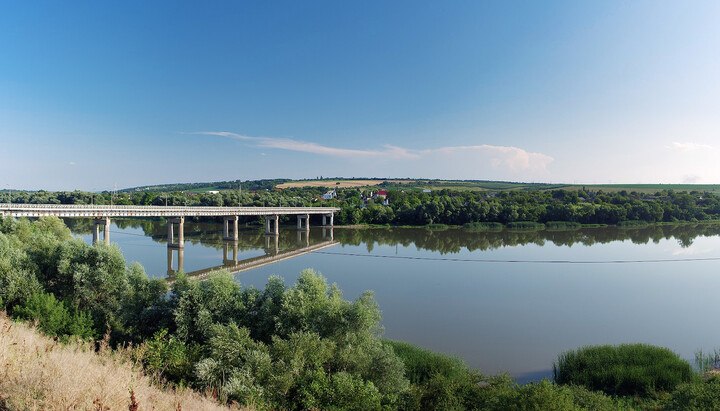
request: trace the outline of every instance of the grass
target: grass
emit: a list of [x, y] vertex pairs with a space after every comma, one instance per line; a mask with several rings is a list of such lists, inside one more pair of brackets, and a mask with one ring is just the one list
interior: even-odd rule
[[473, 222], [469, 223], [463, 224], [463, 228], [470, 231], [498, 231], [502, 230], [505, 226], [501, 223], [495, 222]]
[[535, 222], [527, 221], [520, 221], [516, 222], [511, 222], [507, 224], [507, 229], [520, 230], [538, 230], [544, 228], [544, 224]]
[[574, 229], [582, 227], [581, 223], [576, 222], [566, 221], [549, 221], [545, 223], [546, 228], [551, 229]]
[[433, 352], [405, 342], [390, 340], [383, 340], [383, 344], [392, 348], [395, 353], [402, 361], [405, 366], [405, 373], [407, 378], [414, 384], [422, 384], [438, 374], [451, 379], [468, 373], [468, 368], [462, 360], [456, 357]]
[[553, 377], [556, 383], [581, 385], [591, 390], [603, 391], [607, 394], [625, 396], [652, 396], [658, 392], [670, 392], [680, 384], [698, 380], [697, 375], [690, 364], [669, 349], [645, 344], [622, 344], [617, 346], [604, 345], [598, 346], [588, 346], [560, 354], [557, 361], [553, 364]]
[[175, 410], [179, 409], [196, 410], [230, 409], [217, 404], [211, 399], [189, 389], [163, 389], [153, 384], [153, 379], [141, 372], [119, 352], [114, 353], [102, 342], [100, 352], [95, 352], [90, 343], [78, 342], [64, 345], [40, 334], [31, 326], [14, 322], [0, 312], [0, 402], [0, 410], [79, 409], [112, 410], [135, 409], [130, 405], [135, 404], [141, 409]]
[[425, 226], [425, 228], [435, 230], [445, 230], [449, 228], [449, 226], [445, 224], [436, 223], [434, 224], [429, 224]]

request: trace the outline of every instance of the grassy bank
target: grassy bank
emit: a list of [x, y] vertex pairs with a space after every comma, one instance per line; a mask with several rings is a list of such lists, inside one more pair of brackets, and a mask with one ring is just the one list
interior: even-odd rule
[[30, 326], [9, 320], [4, 313], [0, 313], [0, 398], [0, 410], [75, 409], [118, 410], [132, 408], [133, 403], [141, 409], [152, 409], [221, 410], [230, 408], [218, 405], [215, 401], [189, 389], [162, 389], [153, 384], [153, 379], [143, 373], [119, 352], [112, 352], [102, 345], [100, 351], [96, 353], [91, 344], [80, 342], [60, 344], [54, 339], [44, 336]]

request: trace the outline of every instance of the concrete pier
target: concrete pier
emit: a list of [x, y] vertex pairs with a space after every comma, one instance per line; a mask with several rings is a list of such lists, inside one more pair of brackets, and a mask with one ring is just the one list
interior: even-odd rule
[[[308, 231], [310, 230], [309, 225], [309, 214], [301, 214], [297, 215], [297, 230], [300, 231]], [[303, 221], [305, 222], [303, 225]]]
[[265, 235], [279, 235], [279, 215], [265, 215]]
[[[177, 248], [184, 248], [184, 217], [179, 217], [175, 218], [168, 218], [168, 247]], [[174, 225], [178, 225], [177, 242], [174, 242]]]
[[[238, 223], [239, 217], [235, 215], [235, 216], [224, 216], [223, 240], [230, 241], [238, 241], [239, 237], [238, 230]], [[231, 237], [230, 233], [230, 224], [231, 220], [233, 224], [232, 235]]]
[[109, 232], [110, 224], [110, 218], [104, 218], [100, 219], [94, 219], [93, 222], [94, 223], [93, 230], [93, 244], [95, 244], [99, 241], [100, 233], [99, 235], [100, 229], [100, 225], [104, 225], [103, 232], [103, 238], [106, 245], [110, 244]]
[[[323, 214], [322, 219], [322, 226], [325, 227], [333, 227], [334, 223], [334, 216], [333, 212], [328, 214]], [[328, 221], [329, 218], [329, 223]]]

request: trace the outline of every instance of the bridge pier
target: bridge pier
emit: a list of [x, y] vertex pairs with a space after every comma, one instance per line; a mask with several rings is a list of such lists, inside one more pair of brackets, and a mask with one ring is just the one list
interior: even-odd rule
[[[297, 215], [297, 230], [300, 231], [309, 231], [309, 214], [303, 214], [305, 215], [299, 214], [301, 215]], [[303, 219], [305, 222], [304, 227], [303, 224]]]
[[[180, 217], [176, 218], [168, 218], [168, 247], [175, 248], [184, 248], [184, 217]], [[174, 242], [174, 225], [178, 224], [177, 242]]]
[[[239, 237], [238, 230], [238, 224], [239, 216], [224, 216], [223, 240], [234, 241], [238, 241]], [[233, 222], [233, 226], [232, 237], [230, 236], [229, 229], [229, 224], [231, 220]]]
[[279, 235], [279, 215], [265, 215], [265, 235]]
[[[322, 217], [322, 226], [325, 227], [333, 227], [334, 223], [334, 214], [332, 213], [328, 213], [330, 214], [324, 214]], [[327, 221], [328, 217], [329, 219], [329, 224]]]
[[93, 221], [94, 225], [93, 230], [93, 244], [95, 244], [99, 241], [100, 233], [100, 228], [99, 230], [100, 225], [104, 225], [103, 238], [106, 245], [110, 244], [109, 234], [110, 222], [110, 218], [103, 218], [101, 219], [94, 219]]
[[[184, 255], [184, 248], [167, 248], [167, 275], [172, 277], [178, 272], [183, 271]], [[173, 255], [176, 250], [178, 254], [178, 265], [177, 269], [173, 269]]]

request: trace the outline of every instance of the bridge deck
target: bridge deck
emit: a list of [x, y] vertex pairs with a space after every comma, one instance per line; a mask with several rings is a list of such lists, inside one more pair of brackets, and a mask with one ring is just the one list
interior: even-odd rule
[[327, 207], [232, 207], [170, 206], [84, 205], [27, 204], [5, 204], [0, 204], [0, 215], [5, 215], [17, 217], [39, 217], [46, 216], [69, 217], [92, 217], [96, 218], [115, 217], [186, 217], [209, 216], [251, 216], [274, 215], [332, 214], [339, 211], [339, 208]]

